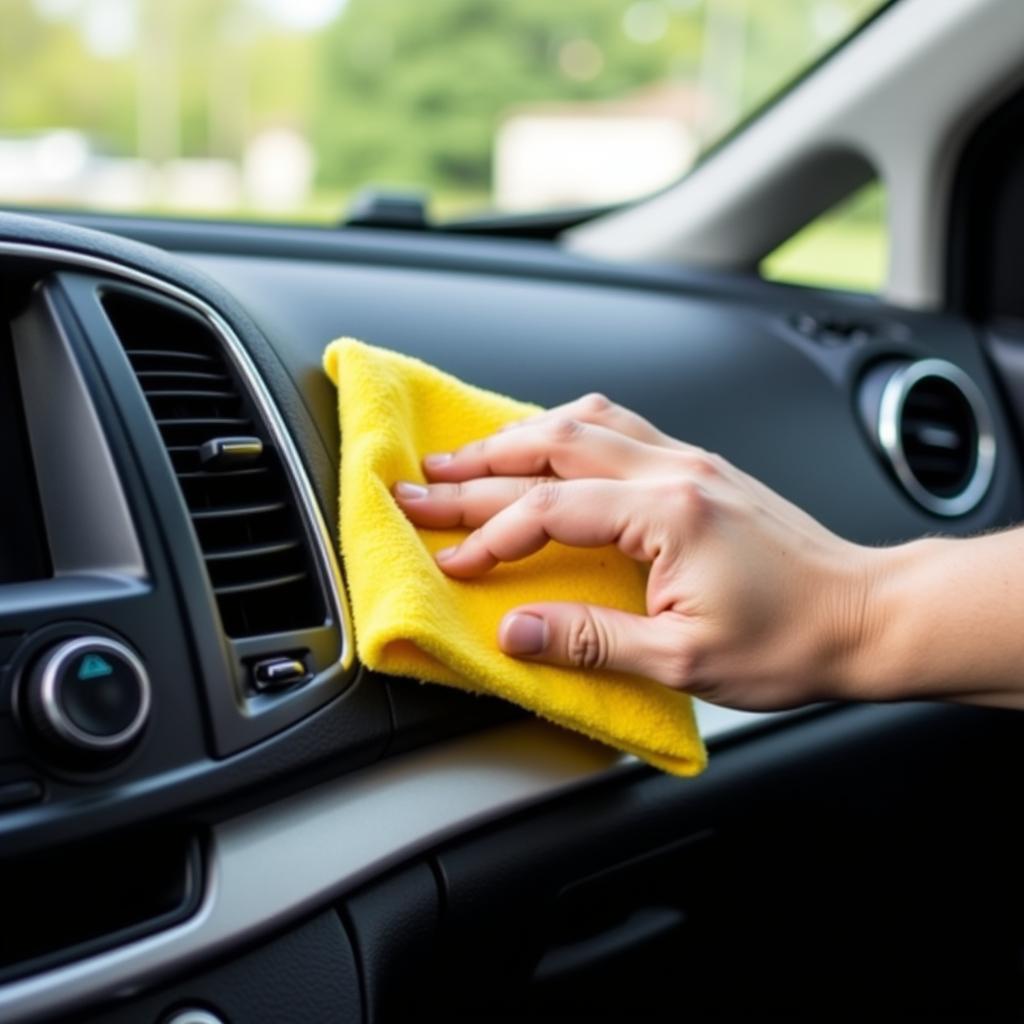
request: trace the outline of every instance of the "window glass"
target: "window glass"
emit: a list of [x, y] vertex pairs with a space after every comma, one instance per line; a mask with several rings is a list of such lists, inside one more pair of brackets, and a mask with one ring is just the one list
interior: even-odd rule
[[0, 203], [335, 222], [354, 192], [370, 184], [427, 191], [438, 219], [489, 208], [516, 211], [611, 204], [641, 196], [680, 178], [707, 149], [787, 86], [885, 4], [883, 0], [346, 0], [0, 0]]
[[767, 279], [782, 282], [869, 292], [879, 291], [884, 283], [888, 265], [888, 237], [885, 213], [885, 195], [881, 184], [876, 181], [862, 188], [852, 196], [812, 222], [763, 260], [760, 273]]

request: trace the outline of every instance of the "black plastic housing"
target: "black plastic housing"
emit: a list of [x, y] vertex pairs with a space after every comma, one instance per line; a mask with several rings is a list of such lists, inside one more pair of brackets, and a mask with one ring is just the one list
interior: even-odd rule
[[[0, 582], [0, 852], [11, 855], [95, 835], [219, 800], [255, 784], [333, 757], [338, 772], [380, 756], [391, 733], [391, 713], [383, 686], [356, 686], [355, 667], [340, 665], [337, 623], [326, 620], [314, 631], [234, 643], [223, 637], [181, 499], [142, 395], [101, 305], [104, 289], [134, 288], [149, 301], [159, 303], [159, 278], [149, 288], [110, 262], [108, 274], [68, 271], [77, 254], [37, 248], [24, 252], [0, 238], [0, 345], [17, 374], [29, 426], [17, 449], [33, 460], [40, 491], [35, 526], [45, 523], [47, 564], [25, 574], [34, 578]], [[153, 682], [152, 720], [132, 754], [116, 764], [84, 764], [54, 757], [20, 721], [16, 687], [45, 649], [69, 637], [93, 634], [123, 640], [141, 655]], [[263, 652], [305, 649], [317, 678], [289, 693], [247, 696], [245, 688], [249, 662]], [[29, 551], [34, 535], [21, 530], [16, 543]], [[294, 412], [294, 401], [279, 392], [274, 398]], [[109, 245], [100, 244], [96, 257], [110, 257]], [[21, 220], [29, 237], [40, 225]], [[31, 511], [34, 498], [27, 494], [24, 509]], [[16, 323], [14, 343], [6, 327]]]
[[204, 886], [201, 842], [195, 834], [165, 829], [150, 830], [136, 833], [114, 834], [89, 842], [57, 846], [37, 857], [0, 861], [0, 902], [4, 909], [4, 927], [0, 933], [0, 983], [108, 949], [171, 926], [189, 917], [198, 908]]

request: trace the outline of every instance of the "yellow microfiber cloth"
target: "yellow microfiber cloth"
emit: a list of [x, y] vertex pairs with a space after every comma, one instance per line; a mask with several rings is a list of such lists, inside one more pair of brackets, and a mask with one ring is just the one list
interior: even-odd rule
[[343, 338], [328, 345], [323, 367], [338, 387], [342, 444], [340, 493], [341, 545], [349, 588], [359, 657], [370, 669], [504, 697], [557, 723], [633, 754], [668, 772], [693, 776], [705, 767], [706, 757], [689, 697], [643, 678], [608, 671], [578, 670], [519, 661], [502, 653], [497, 644], [498, 625], [505, 613], [520, 604], [541, 600], [581, 601], [644, 614], [646, 569], [613, 548], [577, 549], [552, 543], [525, 560], [501, 566], [477, 580], [457, 581], [443, 575], [431, 553], [461, 540], [466, 530], [416, 530], [396, 504], [389, 489], [399, 480], [422, 481], [421, 459], [427, 453], [448, 451], [492, 433], [504, 424], [539, 412], [537, 408], [467, 384], [416, 359]]

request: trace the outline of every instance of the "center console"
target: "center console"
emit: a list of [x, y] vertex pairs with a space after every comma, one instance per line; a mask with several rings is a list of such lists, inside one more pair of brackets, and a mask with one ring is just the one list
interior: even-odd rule
[[203, 810], [287, 767], [314, 763], [327, 753], [356, 762], [379, 754], [390, 720], [381, 698], [358, 696], [350, 625], [332, 538], [301, 456], [249, 352], [221, 314], [195, 293], [130, 266], [68, 250], [0, 242], [0, 466], [6, 494], [0, 515], [0, 865], [5, 925], [0, 948], [0, 982], [23, 977], [173, 925], [193, 913], [207, 884]]

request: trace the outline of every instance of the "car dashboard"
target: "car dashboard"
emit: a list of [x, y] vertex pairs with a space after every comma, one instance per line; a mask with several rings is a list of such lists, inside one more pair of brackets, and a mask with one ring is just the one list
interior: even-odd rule
[[[597, 890], [649, 947], [678, 932], [695, 896], [671, 889], [665, 864], [684, 864], [689, 877], [726, 862], [737, 806], [792, 786], [802, 766], [829, 762], [836, 794], [854, 783], [844, 767], [857, 752], [871, 751], [870, 781], [883, 790], [910, 737], [920, 740], [923, 762], [901, 778], [948, 773], [947, 744], [996, 757], [988, 740], [1020, 727], [992, 712], [930, 706], [820, 707], [781, 716], [699, 709], [713, 767], [701, 780], [678, 780], [492, 699], [372, 673], [359, 665], [338, 548], [338, 416], [336, 392], [320, 368], [325, 344], [343, 334], [422, 358], [475, 384], [548, 406], [595, 389], [644, 414], [665, 431], [721, 453], [850, 539], [886, 545], [936, 531], [962, 535], [1018, 522], [1024, 502], [1014, 428], [979, 332], [954, 316], [894, 309], [872, 300], [666, 267], [619, 267], [567, 254], [551, 244], [360, 230], [266, 229], [149, 221], [70, 223], [0, 214], [0, 426], [8, 508], [0, 519], [0, 851], [5, 928], [0, 943], [0, 1019], [167, 1020], [194, 1007], [218, 1020], [398, 1020], [423, 993], [461, 992], [454, 1006], [480, 1008], [498, 979], [554, 1000], [594, 953], [569, 910]], [[480, 920], [510, 921], [521, 958], [482, 965]], [[661, 917], [633, 915], [637, 856]], [[529, 882], [503, 861], [531, 849], [545, 868]]]

